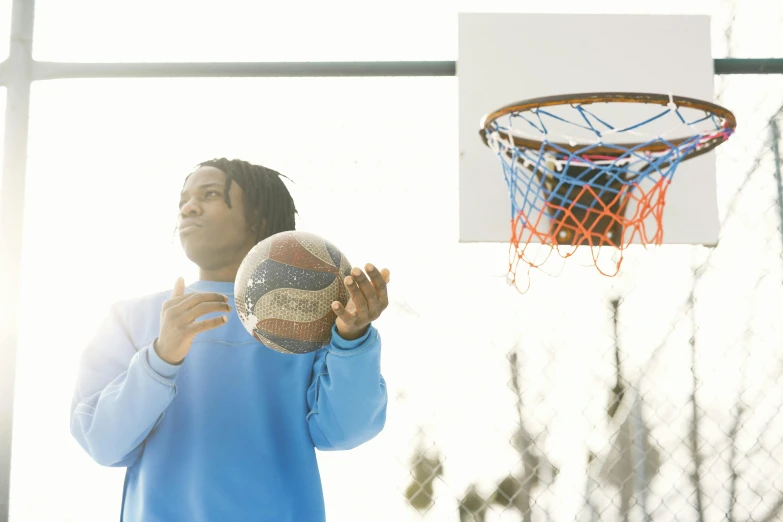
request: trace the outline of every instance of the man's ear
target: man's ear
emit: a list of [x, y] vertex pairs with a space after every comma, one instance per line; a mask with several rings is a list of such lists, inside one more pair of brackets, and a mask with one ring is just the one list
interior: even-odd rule
[[255, 225], [251, 226], [251, 230], [255, 233], [257, 238], [263, 238], [267, 237], [268, 222], [265, 218], [261, 220], [260, 226]]

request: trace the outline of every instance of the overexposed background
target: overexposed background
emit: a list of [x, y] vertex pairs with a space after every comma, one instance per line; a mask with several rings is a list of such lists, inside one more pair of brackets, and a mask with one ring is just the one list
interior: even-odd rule
[[[369, 262], [392, 269], [391, 305], [378, 324], [384, 341], [383, 370], [391, 391], [387, 427], [376, 439], [351, 452], [320, 454], [329, 520], [345, 522], [418, 520], [402, 494], [410, 481], [408, 462], [417, 443], [445, 454], [444, 475], [435, 485], [437, 500], [425, 519], [457, 522], [457, 500], [473, 482], [488, 493], [520, 458], [509, 443], [517, 424], [506, 354], [515, 347], [521, 354], [526, 421], [561, 475], [540, 497], [555, 521], [575, 520], [584, 504], [586, 450], [601, 451], [608, 439], [604, 410], [614, 377], [610, 298], [622, 294], [621, 335], [627, 374], [642, 389], [652, 432], [667, 458], [648, 500], [659, 520], [693, 519], [687, 491], [689, 458], [682, 450], [689, 423], [691, 313], [696, 320], [705, 448], [712, 462], [706, 471], [710, 521], [719, 519], [727, 501], [726, 437], [738, 397], [752, 407], [737, 443], [745, 462], [739, 495], [749, 517], [764, 513], [781, 489], [780, 346], [783, 305], [780, 235], [766, 121], [783, 101], [781, 77], [716, 78], [716, 95], [739, 116], [739, 133], [718, 151], [719, 208], [726, 221], [719, 250], [673, 246], [649, 252], [632, 248], [618, 278], [608, 279], [572, 262], [559, 278], [537, 277], [524, 297], [506, 285], [507, 246], [457, 243], [457, 86], [455, 78], [321, 78], [61, 80], [36, 83], [32, 92], [12, 468], [11, 517], [16, 522], [117, 520], [124, 472], [95, 465], [68, 434], [68, 414], [79, 354], [112, 302], [169, 288], [180, 274], [192, 282], [198, 272], [184, 257], [173, 234], [180, 185], [196, 163], [217, 156], [237, 157], [273, 168], [295, 180], [289, 185], [300, 212], [297, 227], [328, 237], [357, 265]], [[34, 58], [51, 61], [243, 61], [456, 60], [458, 11], [518, 11], [712, 14], [714, 56], [783, 57], [783, 10], [763, 2], [661, 1], [648, 5], [616, 1], [531, 3], [404, 1], [380, 10], [358, 1], [262, 5], [243, 1], [197, 2], [147, 0], [123, 3], [37, 0]], [[0, 58], [7, 53], [9, 0], [0, 0]], [[696, 266], [707, 266], [696, 293], [696, 308], [687, 305]], [[758, 158], [763, 167], [741, 193], [744, 176]], [[511, 513], [489, 512], [486, 522], [519, 520]], [[734, 19], [728, 45], [725, 28]], [[651, 58], [651, 70], [666, 73]]]

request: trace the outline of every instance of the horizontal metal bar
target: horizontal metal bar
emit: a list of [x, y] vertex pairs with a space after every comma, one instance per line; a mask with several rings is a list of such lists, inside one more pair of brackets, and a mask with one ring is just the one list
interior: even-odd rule
[[69, 78], [174, 77], [306, 77], [429, 76], [454, 76], [456, 72], [456, 64], [452, 61], [434, 61], [430, 62], [258, 62], [226, 63], [74, 63], [34, 62], [33, 76], [34, 80], [45, 80]]
[[750, 74], [783, 74], [783, 58], [756, 59], [750, 58], [724, 58], [724, 59], [714, 59], [714, 74], [721, 75]]
[[[188, 63], [78, 63], [34, 62], [33, 80], [76, 78], [169, 77], [369, 77], [426, 76], [439, 77], [456, 75], [457, 61], [381, 61], [377, 62], [243, 62], [209, 63], [198, 62]], [[719, 75], [748, 74], [783, 74], [783, 58], [756, 59], [744, 58], [723, 58], [714, 60], [714, 72]]]
[[[182, 63], [81, 63], [33, 62], [33, 80], [45, 80], [87, 78], [232, 77], [386, 77], [424, 76], [439, 77], [456, 75], [457, 61], [387, 61], [375, 62], [237, 62], [215, 63], [204, 62]], [[759, 74], [783, 74], [783, 58], [756, 59], [746, 58], [723, 58], [714, 60], [714, 70], [716, 75]], [[0, 62], [0, 85], [8, 85], [6, 62]]]

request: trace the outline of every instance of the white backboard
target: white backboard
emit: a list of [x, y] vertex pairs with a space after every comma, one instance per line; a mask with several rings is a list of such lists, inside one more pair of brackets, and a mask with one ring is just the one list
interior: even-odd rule
[[[713, 101], [713, 62], [710, 45], [710, 21], [708, 16], [639, 15], [512, 14], [460, 13], [459, 18], [459, 50], [457, 74], [459, 84], [460, 196], [460, 242], [509, 242], [511, 206], [499, 158], [479, 139], [479, 122], [484, 115], [509, 104], [534, 97], [591, 92], [632, 92], [669, 94]], [[714, 151], [680, 164], [667, 193], [663, 221], [664, 243], [716, 245], [719, 229]]]

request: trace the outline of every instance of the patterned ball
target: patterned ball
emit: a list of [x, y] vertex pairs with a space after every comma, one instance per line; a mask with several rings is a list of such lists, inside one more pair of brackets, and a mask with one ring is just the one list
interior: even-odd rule
[[260, 242], [249, 252], [240, 265], [235, 282], [235, 296], [236, 312], [247, 331], [267, 347], [283, 353], [299, 354], [310, 353], [327, 345], [331, 339], [331, 330], [337, 317], [330, 305], [336, 300], [346, 305], [349, 298], [343, 279], [350, 273], [351, 265], [339, 249], [319, 236], [302, 231], [289, 231], [276, 234]]

